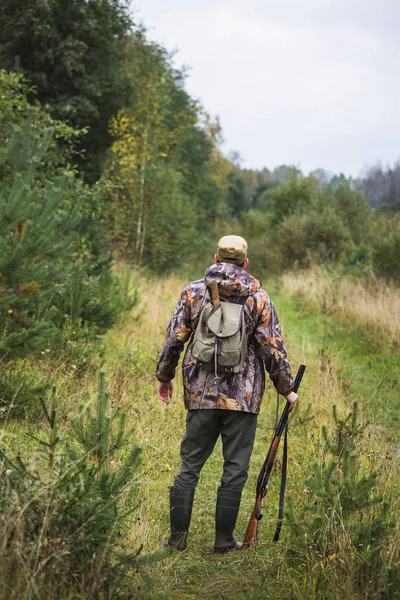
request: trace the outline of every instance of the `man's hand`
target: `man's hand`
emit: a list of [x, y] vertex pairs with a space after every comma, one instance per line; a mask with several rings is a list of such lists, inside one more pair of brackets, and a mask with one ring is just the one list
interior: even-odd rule
[[167, 404], [171, 403], [170, 402], [170, 398], [172, 398], [172, 392], [173, 388], [172, 381], [168, 381], [170, 382], [160, 382], [158, 388], [158, 396], [161, 400]]
[[294, 392], [292, 391], [291, 393], [286, 396], [286, 400], [290, 402], [291, 406], [289, 410], [291, 412], [296, 406], [298, 398], [298, 395]]

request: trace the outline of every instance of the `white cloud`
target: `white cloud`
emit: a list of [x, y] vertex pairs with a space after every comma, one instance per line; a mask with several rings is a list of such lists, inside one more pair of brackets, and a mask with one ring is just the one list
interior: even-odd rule
[[143, 19], [151, 37], [166, 45], [169, 49], [178, 48], [176, 63], [189, 65], [188, 92], [201, 100], [207, 111], [221, 116], [227, 149], [237, 149], [250, 167], [273, 167], [282, 163], [300, 164], [305, 171], [321, 166], [329, 170], [357, 175], [366, 163], [370, 164], [379, 158], [384, 162], [394, 163], [400, 155], [396, 134], [400, 127], [400, 113], [396, 104], [399, 95], [400, 41], [399, 37], [400, 5], [393, 0], [279, 0], [241, 0], [219, 1], [203, 0], [202, 4], [178, 0], [139, 0], [135, 3], [136, 15]]

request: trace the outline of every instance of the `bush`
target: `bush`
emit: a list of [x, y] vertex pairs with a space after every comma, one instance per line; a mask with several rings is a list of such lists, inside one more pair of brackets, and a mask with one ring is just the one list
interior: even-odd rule
[[[100, 372], [98, 396], [93, 416], [83, 407], [80, 417], [74, 420], [72, 432], [68, 430], [64, 438], [59, 435], [59, 419], [54, 390], [50, 410], [42, 403], [48, 429], [45, 435], [37, 439], [39, 452], [33, 455], [27, 464], [19, 455], [11, 459], [8, 452], [0, 451], [0, 477], [2, 488], [2, 497], [0, 501], [0, 519], [2, 523], [0, 538], [0, 588], [7, 591], [3, 598], [82, 598], [86, 600], [119, 597], [128, 569], [135, 565], [138, 549], [124, 551], [120, 543], [121, 535], [127, 531], [127, 516], [132, 513], [136, 473], [140, 452], [139, 448], [131, 443], [132, 431], [125, 431], [125, 415], [110, 414], [104, 374]], [[121, 451], [129, 443], [129, 450]], [[116, 461], [111, 465], [110, 456]], [[76, 439], [82, 449], [77, 448]]]
[[[0, 194], [0, 242], [2, 249], [0, 257], [0, 355], [8, 361], [14, 358], [42, 352], [76, 338], [74, 331], [87, 337], [93, 337], [105, 331], [117, 321], [123, 310], [131, 307], [137, 299], [126, 293], [126, 288], [111, 273], [112, 259], [108, 240], [102, 227], [107, 186], [106, 182], [99, 182], [91, 188], [82, 184], [66, 161], [70, 151], [54, 152], [56, 136], [68, 146], [73, 136], [69, 127], [54, 123], [38, 110], [30, 109], [24, 121], [18, 111], [11, 134], [0, 138], [0, 176], [2, 183]], [[0, 90], [4, 88], [7, 107], [17, 101], [9, 90], [13, 88], [10, 82], [7, 88], [0, 79]], [[18, 78], [14, 81], [14, 94], [23, 95], [24, 89]], [[60, 163], [50, 158], [53, 154], [60, 155]], [[61, 329], [67, 326], [68, 330], [62, 333]]]
[[303, 507], [300, 515], [295, 516], [292, 509], [286, 512], [292, 533], [289, 554], [289, 560], [293, 559], [296, 565], [300, 561], [312, 565], [316, 560], [321, 567], [319, 578], [329, 582], [335, 572], [339, 577], [343, 569], [352, 572], [354, 589], [358, 593], [361, 588], [368, 598], [370, 590], [376, 590], [386, 585], [388, 573], [383, 572], [385, 543], [394, 525], [388, 518], [388, 504], [375, 494], [377, 479], [376, 474], [360, 476], [360, 470], [358, 465], [357, 442], [362, 438], [365, 425], [358, 425], [357, 404], [354, 402], [352, 409], [348, 415], [342, 418], [333, 406], [334, 432], [330, 434], [325, 426], [322, 430], [324, 455], [322, 462], [313, 464], [312, 473], [304, 483], [308, 496], [308, 501]]
[[375, 227], [375, 233], [373, 241], [372, 260], [375, 273], [379, 276], [391, 278], [400, 282], [400, 217], [394, 216], [390, 218], [380, 217], [377, 221]]
[[337, 214], [329, 207], [322, 207], [319, 212], [312, 212], [302, 216], [294, 215], [286, 219], [280, 227], [278, 235], [283, 258], [283, 264], [285, 268], [291, 268], [296, 264], [302, 267], [307, 267], [314, 263], [333, 263], [341, 261], [347, 247], [351, 242], [350, 234]]

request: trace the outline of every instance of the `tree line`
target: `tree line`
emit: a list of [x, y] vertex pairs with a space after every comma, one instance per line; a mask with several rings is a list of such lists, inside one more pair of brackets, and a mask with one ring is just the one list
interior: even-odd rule
[[0, 6], [0, 244], [0, 313], [2, 332], [0, 353], [5, 357], [41, 352], [53, 344], [84, 335], [97, 335], [115, 322], [126, 303], [110, 267], [115, 256], [160, 274], [180, 269], [197, 275], [205, 267], [218, 237], [235, 230], [251, 240], [250, 257], [253, 270], [260, 276], [322, 263], [358, 276], [367, 273], [400, 279], [399, 169], [371, 169], [364, 178], [354, 182], [341, 175], [333, 176], [320, 169], [305, 177], [297, 167], [283, 165], [271, 171], [244, 169], [237, 153], [226, 158], [221, 151], [223, 132], [218, 118], [212, 118], [185, 89], [185, 71], [175, 67], [173, 57], [163, 46], [148, 39], [145, 29], [134, 22], [129, 1], [121, 0], [34, 0], [30, 2], [4, 0]]

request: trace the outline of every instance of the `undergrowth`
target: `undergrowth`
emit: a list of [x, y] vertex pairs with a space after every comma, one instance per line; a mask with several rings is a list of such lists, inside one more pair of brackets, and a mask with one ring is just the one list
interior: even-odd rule
[[[20, 594], [29, 581], [31, 597], [46, 597], [44, 590], [60, 598], [116, 597], [141, 599], [234, 600], [371, 598], [390, 600], [399, 596], [399, 431], [392, 427], [397, 397], [389, 393], [396, 351], [388, 340], [391, 351], [372, 368], [360, 342], [362, 324], [351, 327], [339, 315], [322, 313], [319, 307], [290, 299], [287, 292], [270, 291], [280, 317], [293, 370], [301, 363], [308, 365], [300, 393], [299, 410], [290, 420], [287, 510], [279, 543], [272, 543], [278, 508], [280, 457], [264, 502], [259, 542], [255, 550], [222, 556], [212, 554], [215, 505], [222, 465], [220, 443], [205, 466], [196, 492], [188, 548], [184, 553], [169, 552], [161, 546], [169, 527], [168, 489], [179, 467], [179, 446], [185, 424], [181, 376], [178, 372], [170, 406], [157, 400], [154, 370], [168, 320], [185, 282], [177, 278], [153, 279], [138, 274], [135, 279], [141, 303], [103, 338], [102, 358], [84, 370], [78, 356], [58, 372], [55, 359], [43, 365], [58, 383], [62, 415], [57, 417], [59, 440], [48, 422], [45, 436], [42, 422], [16, 425], [9, 412], [1, 442], [5, 488], [10, 491], [2, 516], [3, 539], [1, 568], [6, 597]], [[255, 481], [269, 445], [277, 410], [274, 391], [268, 386], [258, 422], [256, 443], [236, 529], [238, 540], [244, 533], [254, 504]], [[71, 544], [71, 533], [84, 522], [80, 505], [68, 514], [66, 498], [83, 494], [85, 509], [101, 527], [101, 535]], [[122, 474], [137, 441], [142, 445], [141, 467], [134, 466], [133, 489]], [[107, 371], [107, 394], [100, 403], [96, 390], [95, 368], [100, 362]], [[112, 484], [126, 482], [123, 494], [111, 494]], [[110, 486], [110, 505], [105, 504], [100, 485]], [[62, 487], [68, 472], [76, 480], [68, 491]], [[31, 432], [49, 446], [20, 435]], [[385, 333], [380, 333], [380, 353], [385, 347]], [[36, 444], [46, 451], [37, 459]], [[98, 413], [101, 404], [108, 415], [105, 419]], [[105, 431], [101, 444], [97, 432]], [[119, 432], [126, 432], [122, 446]], [[309, 403], [314, 416], [310, 422]], [[363, 339], [372, 339], [369, 330]], [[135, 426], [134, 439], [129, 432]], [[61, 514], [59, 522], [52, 517]]]

